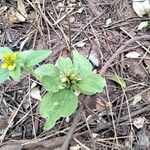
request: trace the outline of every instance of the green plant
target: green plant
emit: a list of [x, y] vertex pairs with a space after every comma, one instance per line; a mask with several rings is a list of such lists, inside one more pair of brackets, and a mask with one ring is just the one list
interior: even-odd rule
[[9, 77], [13, 78], [15, 81], [19, 81], [20, 79], [22, 69], [23, 70], [25, 70], [32, 71], [33, 67], [42, 61], [46, 58], [51, 54], [51, 51], [42, 50], [36, 51], [31, 50], [31, 51], [14, 52], [10, 49], [6, 47], [0, 47], [0, 58], [1, 62], [0, 73], [0, 83], [2, 83], [6, 81]]
[[41, 116], [45, 118], [47, 120], [45, 125], [45, 129], [50, 129], [54, 126], [56, 121], [61, 117], [67, 117], [71, 115], [76, 109], [78, 106], [78, 99], [76, 95], [75, 96], [75, 92], [80, 92], [86, 95], [92, 95], [101, 92], [106, 84], [104, 79], [99, 75], [92, 72], [92, 66], [90, 62], [83, 56], [77, 52], [75, 50], [73, 53], [73, 60], [67, 57], [68, 58], [59, 57], [55, 65], [50, 64], [46, 64], [39, 67], [35, 70], [35, 74], [38, 76], [38, 80], [41, 81], [42, 85], [46, 88], [48, 92], [44, 95], [42, 102], [41, 100], [40, 108], [40, 112]]
[[[80, 92], [86, 95], [92, 95], [101, 92], [106, 84], [105, 80], [99, 75], [92, 72], [92, 66], [90, 62], [86, 58], [76, 51], [73, 51], [73, 56], [72, 61], [69, 57], [63, 58], [64, 57], [59, 57], [55, 65], [51, 64], [45, 64], [40, 66], [33, 71], [33, 66], [37, 64], [50, 55], [50, 52], [41, 50], [42, 51], [27, 51], [19, 52], [15, 53], [11, 51], [15, 58], [10, 67], [5, 67], [5, 63], [7, 63], [4, 58], [4, 55], [11, 52], [6, 52], [9, 48], [4, 48], [5, 53], [0, 53], [2, 60], [2, 64], [1, 71], [0, 75], [5, 74], [6, 70], [8, 72], [12, 71], [11, 69], [15, 70], [17, 67], [25, 69], [27, 71], [37, 78], [45, 88], [47, 92], [43, 97], [40, 106], [40, 115], [46, 119], [46, 121], [44, 129], [47, 130], [51, 129], [55, 124], [58, 119], [62, 117], [67, 117], [74, 113], [78, 106], [78, 98], [75, 94], [75, 92]], [[2, 77], [1, 83], [8, 79]], [[12, 75], [8, 73], [9, 76], [16, 80]], [[19, 75], [20, 77], [20, 72]]]

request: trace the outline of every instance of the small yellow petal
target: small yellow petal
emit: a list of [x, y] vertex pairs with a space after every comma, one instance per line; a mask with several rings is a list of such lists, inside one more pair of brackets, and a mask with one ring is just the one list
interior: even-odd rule
[[3, 63], [2, 66], [2, 68], [7, 69], [9, 65], [7, 63]]
[[10, 70], [14, 70], [16, 66], [16, 64], [12, 64], [14, 65], [9, 65], [8, 68]]
[[5, 54], [1, 57], [6, 60], [10, 59], [11, 54], [10, 56], [10, 54]]

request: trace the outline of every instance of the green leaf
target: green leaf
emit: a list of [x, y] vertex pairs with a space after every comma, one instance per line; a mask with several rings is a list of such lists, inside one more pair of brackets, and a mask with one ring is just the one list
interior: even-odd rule
[[51, 51], [47, 50], [36, 50], [38, 51], [24, 52], [25, 56], [24, 56], [21, 54], [22, 57], [26, 57], [25, 60], [25, 65], [28, 67], [30, 67], [38, 64], [45, 59], [51, 54]]
[[59, 91], [59, 87], [61, 82], [60, 83], [60, 78], [53, 77], [49, 76], [44, 76], [42, 79], [42, 85], [49, 91], [54, 92], [58, 92]]
[[126, 88], [126, 83], [120, 76], [116, 75], [113, 76], [109, 78], [109, 79], [119, 84], [122, 88]]
[[21, 73], [21, 69], [20, 66], [18, 66], [13, 70], [9, 71], [9, 76], [11, 76], [15, 81], [19, 82], [20, 80]]
[[44, 76], [49, 76], [53, 78], [59, 79], [60, 81], [60, 71], [59, 70], [55, 65], [51, 64], [44, 64], [46, 65], [42, 65], [35, 70], [35, 74], [37, 75], [37, 79], [41, 81]]
[[5, 82], [9, 76], [8, 74], [8, 70], [6, 69], [4, 69], [0, 67], [0, 84]]
[[7, 47], [0, 47], [0, 59], [2, 59], [2, 55], [6, 53], [13, 53], [13, 51]]
[[60, 59], [59, 57], [56, 63], [56, 64], [62, 73], [67, 74], [70, 70], [72, 67], [73, 66], [72, 61], [70, 58], [66, 58], [60, 57]]
[[27, 58], [31, 53], [35, 53], [34, 52], [33, 50], [24, 50], [26, 51], [19, 52], [19, 56], [23, 63], [25, 63], [25, 61]]
[[92, 73], [92, 74], [85, 76], [87, 77], [81, 78], [81, 82], [80, 80], [76, 85], [76, 86], [78, 90], [86, 95], [91, 95], [102, 92], [104, 87], [105, 87], [106, 83], [105, 79], [103, 79], [100, 75]]
[[74, 93], [70, 90], [63, 89], [56, 93], [51, 93], [49, 92], [45, 94], [40, 104], [40, 112], [41, 116], [45, 118], [47, 121], [45, 125], [45, 129], [48, 130], [52, 128], [57, 120], [61, 117], [66, 117], [71, 115], [76, 109], [78, 105], [78, 101], [77, 98]]
[[93, 68], [91, 63], [90, 63], [88, 59], [87, 59], [82, 55], [76, 51], [73, 51], [73, 61], [75, 68], [77, 68], [79, 74], [83, 76], [84, 76], [88, 73], [91, 73], [92, 72], [92, 68]]

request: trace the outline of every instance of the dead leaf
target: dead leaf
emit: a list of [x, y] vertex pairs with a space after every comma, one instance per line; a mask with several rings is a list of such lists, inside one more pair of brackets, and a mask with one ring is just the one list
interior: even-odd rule
[[92, 63], [94, 66], [98, 67], [100, 63], [97, 53], [95, 51], [91, 51], [90, 56], [89, 54], [89, 59]]
[[32, 87], [30, 94], [32, 98], [39, 100], [41, 100], [41, 98], [40, 91], [38, 87], [34, 87], [33, 89]]
[[92, 137], [95, 138], [99, 136], [100, 135], [96, 133], [92, 133]]
[[16, 11], [12, 9], [11, 8], [8, 14], [9, 21], [12, 23], [16, 23], [23, 22], [27, 19], [27, 13], [26, 12], [24, 2], [23, 4], [22, 0], [17, 0], [17, 3], [18, 11]]
[[75, 45], [78, 47], [80, 47], [80, 48], [85, 46], [87, 44], [84, 42], [79, 42]]
[[138, 117], [140, 118], [135, 118], [133, 122], [133, 125], [138, 129], [142, 128], [144, 126], [146, 119], [145, 117]]
[[112, 75], [109, 79], [119, 84], [122, 88], [126, 88], [127, 87], [126, 83], [120, 76], [116, 75]]
[[83, 12], [84, 8], [82, 6], [77, 12], [80, 14]]
[[138, 94], [134, 96], [134, 99], [132, 103], [130, 104], [134, 106], [140, 101], [141, 101], [142, 97], [140, 94], [139, 94]]
[[125, 57], [130, 58], [139, 58], [137, 57], [141, 56], [141, 54], [135, 51], [134, 51], [127, 53], [125, 56]]
[[111, 106], [111, 104], [109, 102], [99, 99], [96, 101], [96, 110], [101, 111], [109, 110]]
[[148, 26], [149, 22], [147, 21], [142, 21], [138, 26], [138, 30], [142, 30], [144, 28]]
[[25, 6], [22, 0], [17, 0], [18, 9], [20, 13], [22, 16], [23, 18], [24, 16], [24, 22], [27, 18], [27, 14], [25, 8]]
[[133, 8], [137, 15], [140, 17], [144, 16], [145, 14], [150, 15], [150, 4], [149, 0], [133, 0]]
[[106, 25], [110, 25], [112, 21], [111, 18], [108, 18], [106, 21]]

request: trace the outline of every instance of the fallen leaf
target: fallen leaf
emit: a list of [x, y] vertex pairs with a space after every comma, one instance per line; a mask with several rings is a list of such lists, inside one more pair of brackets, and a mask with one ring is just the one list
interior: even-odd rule
[[24, 2], [23, 4], [22, 0], [17, 0], [17, 3], [18, 11], [15, 11], [12, 9], [11, 8], [8, 14], [9, 21], [12, 23], [16, 23], [23, 22], [27, 19], [27, 13], [26, 12]]
[[112, 24], [110, 23], [112, 22], [111, 18], [108, 18], [106, 21], [106, 25]]
[[80, 14], [83, 12], [84, 8], [82, 6], [77, 12]]
[[149, 0], [133, 0], [133, 8], [136, 13], [139, 17], [143, 17], [145, 14], [150, 15], [150, 4]]
[[126, 83], [122, 78], [117, 75], [113, 75], [113, 76], [109, 78], [111, 80], [119, 84], [122, 88], [126, 88]]
[[98, 67], [100, 63], [99, 59], [97, 55], [98, 54], [94, 52], [96, 51], [91, 51], [90, 56], [89, 54], [89, 59], [93, 64], [94, 66]]
[[33, 89], [32, 87], [30, 94], [32, 98], [39, 100], [41, 100], [41, 98], [40, 91], [38, 87], [34, 87]]
[[109, 110], [111, 106], [111, 103], [108, 102], [100, 99], [99, 98], [96, 102], [96, 110], [101, 111]]
[[17, 5], [19, 6], [17, 6], [20, 13], [24, 19], [21, 19], [25, 21], [27, 18], [27, 14], [25, 8], [25, 6], [22, 0], [17, 0]]
[[92, 133], [92, 137], [95, 138], [99, 136], [100, 135], [96, 133]]
[[80, 47], [80, 48], [85, 46], [87, 44], [84, 42], [79, 42], [75, 45], [78, 47]]
[[138, 26], [138, 30], [141, 30], [149, 25], [149, 22], [147, 21], [142, 21]]
[[31, 90], [32, 89], [37, 86], [37, 83], [35, 82], [33, 82], [31, 86]]
[[138, 117], [140, 118], [135, 118], [133, 122], [133, 125], [138, 129], [142, 128], [144, 126], [146, 119], [145, 117]]
[[134, 106], [140, 101], [141, 101], [142, 97], [140, 94], [139, 94], [138, 94], [134, 96], [134, 99], [132, 103], [130, 104]]
[[127, 53], [125, 56], [125, 57], [130, 58], [140, 58], [138, 57], [142, 55], [141, 54], [135, 51], [134, 51]]

